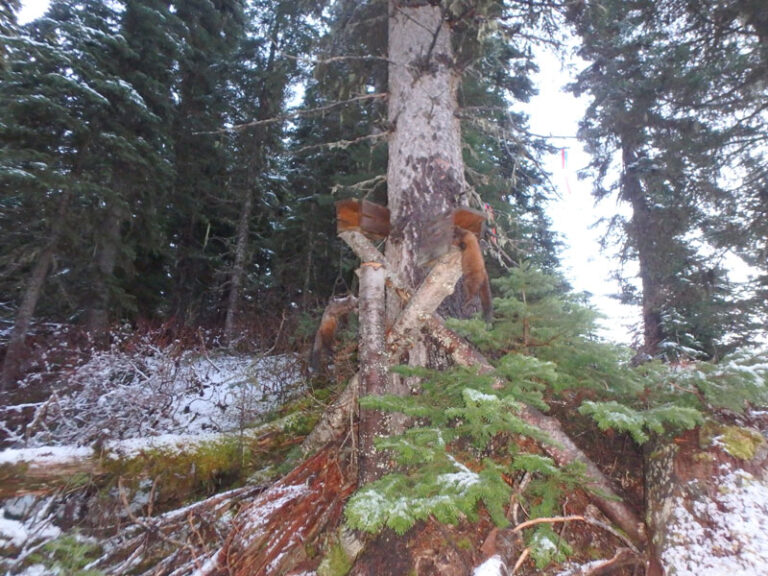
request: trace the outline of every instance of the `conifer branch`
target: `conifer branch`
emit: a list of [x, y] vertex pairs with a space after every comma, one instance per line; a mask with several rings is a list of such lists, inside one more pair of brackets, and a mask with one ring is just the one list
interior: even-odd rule
[[325, 65], [338, 62], [355, 61], [380, 61], [390, 63], [390, 61], [386, 56], [364, 55], [333, 56], [326, 58], [307, 58], [285, 53], [280, 53], [283, 57], [304, 63], [316, 65]]

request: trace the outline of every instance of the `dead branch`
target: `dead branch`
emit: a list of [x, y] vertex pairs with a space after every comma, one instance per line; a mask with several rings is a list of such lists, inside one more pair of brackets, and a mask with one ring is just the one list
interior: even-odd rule
[[[545, 415], [535, 408], [524, 405], [518, 415], [525, 422], [547, 433], [552, 442], [544, 445], [544, 449], [559, 465], [563, 466], [579, 461], [586, 466], [585, 474], [587, 481], [584, 486], [591, 492], [590, 497], [601, 511], [627, 534], [632, 542], [640, 548], [644, 547], [647, 541], [644, 525], [634, 512], [622, 502], [613, 489], [609, 481], [589, 458], [571, 439], [563, 430], [559, 422], [554, 418]], [[459, 365], [473, 367], [480, 373], [491, 373], [494, 369], [487, 359], [462, 338], [445, 326], [441, 319], [434, 316], [428, 321], [427, 326], [436, 340], [450, 352], [454, 361]]]
[[584, 516], [578, 515], [570, 515], [572, 516], [560, 517], [548, 517], [536, 518], [522, 523], [512, 528], [512, 532], [516, 533], [535, 525], [561, 523], [575, 521], [580, 521], [589, 522]]
[[365, 94], [341, 101], [337, 101], [327, 105], [310, 109], [297, 110], [291, 113], [260, 120], [256, 120], [249, 122], [219, 129], [219, 130], [195, 132], [196, 135], [207, 134], [218, 134], [230, 132], [235, 132], [253, 127], [285, 122], [292, 119], [317, 114], [322, 114], [336, 108], [357, 102], [374, 99], [388, 98], [388, 93], [375, 93], [373, 94]]
[[514, 575], [519, 568], [523, 564], [530, 554], [530, 548], [526, 547], [523, 551], [513, 567], [511, 574]]
[[[294, 150], [295, 154], [299, 154], [318, 149], [326, 148], [330, 150], [339, 149], [345, 149], [352, 145], [371, 140], [385, 139], [389, 139], [389, 132], [383, 131], [375, 133], [361, 136], [354, 139], [344, 140], [340, 140], [305, 146]], [[334, 185], [334, 189], [339, 187]]]
[[358, 61], [377, 61], [390, 62], [388, 58], [384, 56], [366, 55], [357, 55], [337, 56], [325, 58], [307, 58], [293, 55], [282, 52], [281, 56], [304, 63], [316, 65], [324, 65], [337, 62]]
[[306, 456], [313, 454], [325, 445], [334, 440], [341, 438], [349, 426], [350, 418], [354, 416], [357, 408], [357, 402], [359, 382], [359, 374], [355, 374], [350, 380], [345, 389], [324, 413], [321, 419], [304, 441], [301, 446], [302, 453]]

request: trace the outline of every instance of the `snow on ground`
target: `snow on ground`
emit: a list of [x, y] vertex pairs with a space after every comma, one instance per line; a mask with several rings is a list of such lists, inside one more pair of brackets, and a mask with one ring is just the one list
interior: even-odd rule
[[[167, 448], [212, 440], [228, 432], [247, 433], [271, 412], [304, 390], [300, 363], [294, 355], [273, 356], [214, 354], [187, 352], [174, 354], [171, 349], [160, 349], [147, 341], [135, 345], [92, 354], [88, 360], [75, 367], [51, 368], [54, 382], [50, 398], [40, 402], [0, 407], [0, 466], [24, 462], [31, 467], [44, 467], [83, 459], [94, 455], [94, 448], [102, 447], [115, 454], [125, 455], [157, 447]], [[47, 499], [41, 500], [32, 495], [0, 502], [0, 552], [11, 555], [13, 566], [20, 567], [24, 558], [45, 543], [62, 535], [61, 530], [55, 526], [55, 512]], [[24, 566], [24, 572], [6, 572], [2, 573], [30, 576], [49, 575], [50, 571], [39, 565]], [[26, 383], [34, 387], [38, 380], [33, 378]]]
[[472, 576], [501, 576], [507, 572], [503, 562], [500, 556], [494, 555], [473, 570]]
[[[4, 407], [0, 413], [0, 426], [6, 433], [5, 447], [87, 446], [112, 440], [143, 439], [164, 435], [197, 435], [235, 430], [248, 426], [263, 417], [302, 389], [302, 378], [296, 357], [289, 355], [266, 357], [239, 355], [206, 355], [187, 353], [174, 357], [154, 347], [148, 346], [137, 352], [110, 351], [96, 354], [55, 387], [49, 399], [34, 405]], [[29, 423], [19, 422], [18, 413], [24, 409], [35, 412]]]

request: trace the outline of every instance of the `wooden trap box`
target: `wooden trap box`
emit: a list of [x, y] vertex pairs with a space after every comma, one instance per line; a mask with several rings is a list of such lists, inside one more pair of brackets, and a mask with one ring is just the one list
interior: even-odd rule
[[383, 239], [389, 235], [390, 227], [390, 213], [387, 207], [364, 200], [352, 199], [336, 201], [337, 233], [353, 230], [361, 232], [371, 239]]

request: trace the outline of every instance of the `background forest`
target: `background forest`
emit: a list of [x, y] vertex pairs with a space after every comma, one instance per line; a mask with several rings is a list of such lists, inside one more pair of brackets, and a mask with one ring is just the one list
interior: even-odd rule
[[[13, 322], [11, 350], [23, 339], [33, 318], [84, 325], [99, 344], [115, 322], [168, 321], [187, 326], [220, 326], [226, 344], [288, 311], [313, 310], [330, 296], [352, 288], [354, 260], [334, 234], [333, 201], [352, 196], [386, 201], [385, 35], [376, 24], [385, 4], [266, 3], [53, 3], [46, 17], [19, 28], [14, 22], [14, 4], [5, 4], [2, 100], [2, 309], [6, 326]], [[534, 5], [521, 2], [504, 9], [494, 3], [467, 4], [457, 53], [463, 72], [460, 100], [467, 178], [475, 194], [475, 207], [490, 206], [495, 216], [497, 259], [505, 267], [528, 261], [552, 270], [558, 265], [557, 243], [544, 210], [552, 189], [539, 164], [548, 142], [528, 134], [525, 117], [510, 111], [533, 95], [534, 53], [560, 45], [565, 24], [580, 40], [578, 53], [588, 64], [571, 88], [592, 98], [580, 134], [592, 156], [597, 198], [614, 195], [631, 206], [631, 217], [609, 221], [608, 236], [622, 263], [639, 262], [640, 282], [626, 278], [623, 299], [643, 304], [644, 350], [654, 357], [664, 348], [684, 347], [685, 354], [717, 357], [750, 340], [765, 326], [765, 14], [753, 3], [693, 3], [660, 7], [642, 3]], [[761, 272], [748, 286], [730, 283], [721, 257], [733, 251]], [[5, 386], [13, 379], [6, 364]]]
[[[669, 432], [706, 427], [708, 420], [765, 430], [744, 414], [766, 404], [768, 294], [768, 8], [762, 0], [443, 1], [435, 2], [260, 0], [53, 0], [44, 16], [21, 26], [18, 0], [0, 0], [0, 394], [7, 409], [0, 441], [25, 445], [54, 437], [103, 450], [106, 440], [162, 434], [167, 413], [145, 426], [138, 390], [132, 414], [106, 428], [79, 422], [106, 417], [106, 401], [87, 398], [81, 367], [95, 374], [111, 353], [146, 354], [146, 365], [124, 357], [109, 381], [139, 373], [145, 383], [165, 385], [163, 369], [191, 370], [174, 348], [193, 349], [212, 365], [210, 351], [259, 358], [285, 353], [293, 362], [270, 369], [284, 379], [309, 380], [304, 369], [314, 333], [328, 298], [358, 292], [358, 257], [336, 234], [335, 202], [349, 197], [388, 203], [388, 146], [398, 127], [387, 110], [392, 82], [387, 30], [388, 8], [435, 7], [450, 33], [451, 69], [459, 79], [456, 92], [466, 204], [486, 214], [485, 259], [496, 299], [493, 327], [476, 320], [450, 321], [448, 326], [473, 342], [486, 358], [471, 363], [505, 382], [503, 390], [481, 374], [404, 369], [399, 377], [424, 381], [417, 399], [363, 399], [363, 409], [401, 412], [417, 424], [384, 445], [407, 477], [389, 474], [353, 496], [345, 514], [349, 526], [364, 532], [403, 532], [435, 520], [452, 525], [482, 504], [484, 528], [518, 520], [519, 509], [532, 518], [553, 516], [580, 481], [581, 468], [526, 451], [545, 440], [528, 418], [539, 409], [566, 423], [567, 433], [586, 436], [602, 469], [609, 468], [631, 506], [660, 501], [636, 469], [655, 470], [649, 456]], [[641, 309], [640, 336], [630, 351], [599, 340], [587, 295], [573, 293], [560, 271], [561, 242], [546, 213], [555, 191], [542, 159], [556, 151], [552, 138], [531, 132], [523, 107], [536, 93], [537, 58], [546, 51], [585, 62], [568, 89], [589, 102], [577, 136], [592, 159], [583, 174], [594, 181], [594, 199], [617, 208], [603, 223], [605, 250], [614, 257], [621, 299]], [[217, 461], [182, 492], [189, 499], [253, 481], [258, 465], [241, 455], [262, 450], [265, 442], [294, 447], [296, 439], [244, 440], [255, 413], [277, 409], [254, 404], [244, 393], [211, 402], [239, 407], [226, 428], [240, 434], [228, 464]], [[562, 562], [571, 554], [547, 525], [524, 543], [530, 575]], [[452, 472], [483, 475], [483, 491], [449, 492], [447, 502], [421, 508], [420, 497], [447, 489], [435, 482]], [[354, 320], [336, 347], [336, 384], [355, 373]], [[124, 541], [96, 554], [104, 574], [149, 567], [122, 558]], [[191, 566], [185, 547], [151, 549], [143, 542], [142, 555], [179, 562], [160, 574], [182, 573]], [[725, 263], [735, 255], [752, 268], [748, 281], [734, 282]], [[325, 407], [332, 395], [321, 377], [303, 400]], [[306, 436], [320, 414], [299, 423], [280, 421], [297, 438]], [[23, 407], [50, 406], [51, 390], [62, 419]], [[611, 534], [638, 554], [642, 537]], [[514, 454], [499, 455], [500, 439], [519, 438]], [[58, 378], [68, 379], [75, 393], [66, 401]], [[477, 460], [477, 470], [458, 463], [457, 454]], [[225, 515], [217, 503], [201, 505], [207, 513]], [[291, 468], [284, 464], [268, 472], [271, 481]], [[158, 472], [148, 499], [164, 489]], [[281, 385], [279, 404], [297, 396]], [[650, 511], [645, 518], [649, 526], [665, 524]], [[411, 515], [387, 516], [396, 503]], [[253, 499], [255, 492], [240, 491], [232, 499]], [[131, 476], [128, 463], [114, 477]], [[138, 482], [132, 497], [149, 490]], [[472, 562], [482, 557], [473, 543]]]

